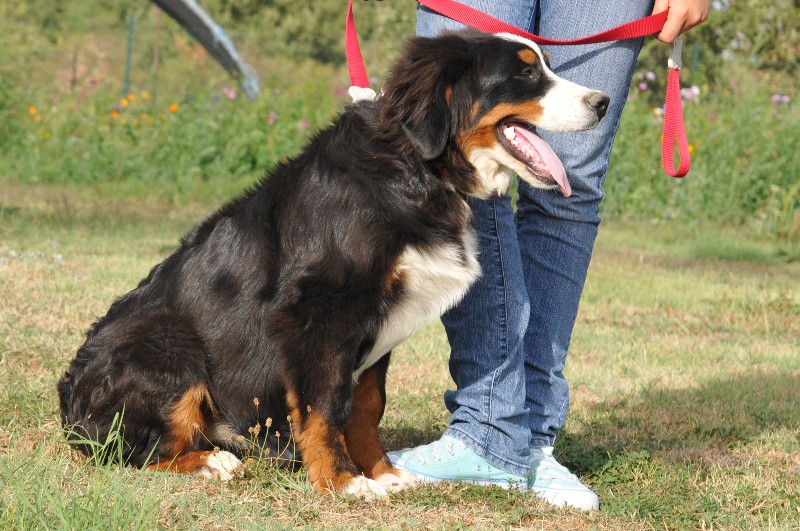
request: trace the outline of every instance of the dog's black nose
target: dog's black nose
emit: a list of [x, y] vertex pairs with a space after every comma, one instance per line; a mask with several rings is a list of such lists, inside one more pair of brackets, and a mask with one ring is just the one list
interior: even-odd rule
[[591, 95], [586, 97], [585, 100], [588, 105], [594, 109], [598, 117], [598, 119], [602, 119], [605, 115], [607, 111], [610, 101], [609, 96], [601, 92], [596, 92]]

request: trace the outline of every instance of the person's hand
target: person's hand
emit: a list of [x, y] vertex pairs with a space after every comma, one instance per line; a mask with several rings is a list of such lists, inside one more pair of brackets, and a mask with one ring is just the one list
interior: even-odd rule
[[710, 12], [711, 0], [655, 0], [653, 12], [655, 14], [669, 9], [669, 13], [663, 29], [657, 36], [658, 39], [669, 44], [680, 34], [706, 21]]

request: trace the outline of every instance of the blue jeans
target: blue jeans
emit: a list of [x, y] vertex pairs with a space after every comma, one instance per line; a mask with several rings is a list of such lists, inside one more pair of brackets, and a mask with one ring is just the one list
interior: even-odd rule
[[[570, 389], [562, 373], [599, 222], [599, 206], [610, 153], [642, 39], [594, 45], [544, 47], [550, 55], [553, 70], [564, 78], [607, 93], [612, 98], [609, 110], [597, 129], [576, 133], [538, 133], [551, 145], [564, 163], [574, 193], [566, 199], [557, 192], [535, 189], [520, 181], [516, 216], [508, 197], [471, 202], [479, 242], [482, 276], [460, 304], [442, 317], [451, 347], [450, 371], [458, 389], [445, 392], [444, 400], [452, 418], [445, 434], [458, 438], [492, 464], [514, 474], [528, 475], [529, 447], [552, 446], [567, 416]], [[648, 15], [653, 8], [651, 0], [460, 0], [466, 4], [532, 33], [556, 39], [579, 38]], [[418, 12], [417, 33], [426, 36], [461, 26], [421, 7]]]

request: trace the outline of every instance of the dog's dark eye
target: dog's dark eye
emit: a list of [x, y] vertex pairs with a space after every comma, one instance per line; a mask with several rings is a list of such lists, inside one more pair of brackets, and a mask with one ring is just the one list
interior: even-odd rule
[[535, 77], [537, 73], [535, 69], [531, 66], [528, 66], [523, 69], [517, 77], [522, 78], [528, 79], [533, 78]]

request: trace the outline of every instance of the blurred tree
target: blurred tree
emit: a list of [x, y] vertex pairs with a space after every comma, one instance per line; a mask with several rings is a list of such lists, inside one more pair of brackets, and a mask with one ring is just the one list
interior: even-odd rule
[[[310, 58], [323, 63], [340, 64], [344, 62], [344, 23], [346, 2], [342, 0], [316, 0], [312, 2], [299, 2], [295, 0], [206, 0], [201, 3], [223, 26], [235, 28], [239, 32], [248, 31], [268, 53], [287, 55], [296, 59]], [[381, 55], [396, 52], [399, 43], [413, 35], [416, 4], [413, 0], [395, 0], [373, 1], [360, 1], [355, 9], [360, 39], [372, 46]]]
[[[744, 62], [753, 69], [780, 72], [791, 77], [798, 76], [800, 61], [800, 30], [797, 25], [800, 20], [800, 0], [714, 0], [713, 10], [707, 22], [688, 33], [686, 39], [688, 46], [684, 46], [684, 66], [690, 69], [693, 81], [699, 84], [715, 84], [728, 61]], [[669, 48], [653, 38], [646, 42], [639, 59], [639, 70], [661, 72], [666, 64]], [[694, 43], [699, 43], [699, 64], [692, 64]]]

